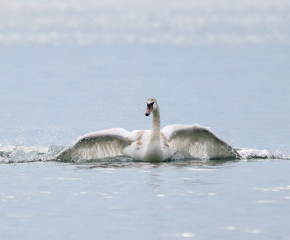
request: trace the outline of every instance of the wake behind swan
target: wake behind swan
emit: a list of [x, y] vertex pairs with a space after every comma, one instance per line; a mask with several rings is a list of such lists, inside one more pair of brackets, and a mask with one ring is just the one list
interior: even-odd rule
[[155, 162], [160, 162], [170, 158], [175, 154], [179, 153], [188, 158], [205, 158], [209, 159], [224, 158], [241, 158], [240, 154], [229, 144], [217, 136], [208, 128], [202, 127], [197, 124], [191, 125], [180, 125], [178, 124], [167, 126], [160, 130], [160, 111], [156, 99], [152, 98], [147, 98], [147, 107], [145, 115], [148, 116], [152, 113], [152, 126], [151, 130], [136, 130], [132, 132], [119, 128], [90, 133], [80, 138], [70, 146], [66, 148], [50, 160], [76, 160], [80, 159], [87, 160], [98, 159], [123, 155], [131, 157], [137, 160]]

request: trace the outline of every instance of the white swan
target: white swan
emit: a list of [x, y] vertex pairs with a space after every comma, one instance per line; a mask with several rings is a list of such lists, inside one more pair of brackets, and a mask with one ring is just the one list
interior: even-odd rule
[[120, 128], [113, 129], [95, 132], [87, 134], [79, 139], [71, 146], [60, 152], [54, 159], [66, 160], [75, 159], [87, 159], [85, 160], [104, 158], [119, 155], [126, 155], [138, 160], [159, 162], [171, 157], [177, 152], [181, 152], [184, 156], [192, 158], [207, 158], [211, 159], [216, 158], [241, 158], [237, 151], [233, 149], [230, 145], [211, 132], [209, 128], [202, 127], [197, 124], [193, 125], [171, 125], [164, 128], [160, 131], [160, 111], [156, 99], [150, 97], [147, 101], [147, 109], [145, 115], [149, 116], [152, 111], [152, 130], [136, 130], [130, 133], [124, 129]]

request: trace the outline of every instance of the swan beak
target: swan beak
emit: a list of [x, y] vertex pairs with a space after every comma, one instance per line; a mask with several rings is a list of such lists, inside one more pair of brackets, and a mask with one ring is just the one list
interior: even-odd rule
[[147, 116], [149, 116], [151, 113], [153, 109], [153, 103], [149, 104], [147, 102], [147, 108], [145, 114]]

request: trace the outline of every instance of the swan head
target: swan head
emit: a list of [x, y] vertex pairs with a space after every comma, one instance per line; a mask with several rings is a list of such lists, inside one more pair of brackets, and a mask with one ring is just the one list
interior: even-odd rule
[[155, 98], [148, 98], [146, 102], [147, 104], [147, 106], [145, 114], [147, 116], [148, 116], [151, 114], [152, 110], [153, 112], [157, 110], [158, 108], [157, 102]]

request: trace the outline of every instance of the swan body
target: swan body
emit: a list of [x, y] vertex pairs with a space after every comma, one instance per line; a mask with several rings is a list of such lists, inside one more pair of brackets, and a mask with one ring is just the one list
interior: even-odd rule
[[54, 159], [67, 160], [74, 159], [72, 160], [83, 159], [90, 160], [117, 156], [118, 155], [126, 155], [138, 160], [154, 162], [159, 162], [171, 157], [177, 152], [182, 153], [185, 157], [194, 158], [206, 158], [210, 159], [219, 158], [241, 158], [236, 150], [227, 143], [211, 132], [209, 128], [202, 127], [197, 124], [191, 125], [179, 125], [177, 124], [168, 126], [160, 130], [160, 111], [156, 99], [150, 97], [147, 101], [147, 109], [145, 115], [148, 116], [152, 113], [152, 126], [151, 130], [136, 130], [129, 132], [122, 128], [118, 128], [90, 133], [80, 138], [70, 146], [59, 153]]

